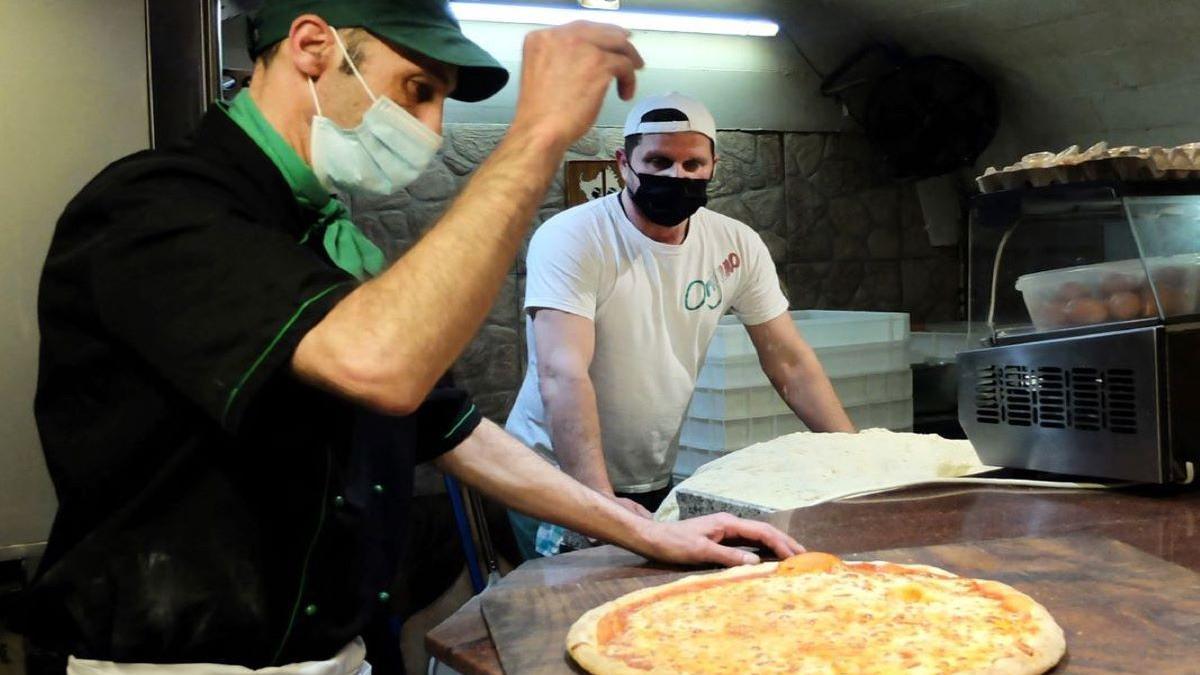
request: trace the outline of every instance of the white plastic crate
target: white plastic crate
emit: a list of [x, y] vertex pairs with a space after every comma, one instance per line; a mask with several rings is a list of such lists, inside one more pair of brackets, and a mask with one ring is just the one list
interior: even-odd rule
[[[909, 366], [908, 340], [879, 342], [836, 347], [821, 347], [814, 350], [826, 374], [832, 379], [902, 370]], [[753, 355], [721, 361], [707, 360], [699, 373], [696, 386], [705, 389], [734, 389], [769, 385], [769, 381], [762, 370], [757, 357]]]
[[911, 431], [913, 424], [913, 401], [911, 397], [903, 400], [873, 404], [847, 409], [847, 413], [858, 429], [880, 428], [898, 431]]
[[968, 334], [964, 332], [921, 332], [913, 331], [910, 338], [910, 363], [943, 363], [955, 361], [957, 354], [968, 348]]
[[[811, 310], [797, 310], [789, 313], [793, 321], [805, 339], [815, 349], [888, 342], [907, 341], [909, 333], [909, 315], [902, 313]], [[720, 320], [706, 354], [706, 363], [718, 363], [730, 360], [739, 360], [757, 355], [745, 327], [736, 316], [725, 316]]]
[[[711, 420], [686, 417], [682, 426], [679, 441], [679, 446], [713, 452], [725, 452], [742, 448], [760, 442], [769, 441], [786, 434], [807, 430], [806, 426], [790, 410], [789, 414], [730, 420]], [[846, 412], [855, 426], [861, 429], [878, 427], [895, 430], [910, 430], [913, 423], [913, 403], [910, 397], [902, 400], [866, 404], [858, 406], [846, 406]]]
[[[770, 383], [763, 385], [730, 389], [696, 389], [687, 412], [687, 417], [715, 420], [729, 420], [792, 414], [791, 410]], [[870, 403], [894, 401], [912, 397], [912, 371], [906, 367], [900, 370], [831, 379], [833, 386], [844, 406], [857, 406]]]
[[690, 476], [701, 466], [722, 456], [726, 453], [679, 446], [673, 473], [677, 481]]

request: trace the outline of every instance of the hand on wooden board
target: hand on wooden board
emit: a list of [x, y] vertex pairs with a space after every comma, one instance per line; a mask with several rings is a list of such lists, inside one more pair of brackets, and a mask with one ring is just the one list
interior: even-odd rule
[[782, 559], [805, 552], [804, 548], [796, 540], [769, 524], [742, 519], [725, 513], [721, 513], [675, 522], [649, 522], [645, 534], [647, 541], [646, 549], [639, 552], [661, 561], [688, 564], [715, 563], [730, 566], [759, 563], [761, 559], [756, 554], [720, 543], [732, 540], [761, 545]]

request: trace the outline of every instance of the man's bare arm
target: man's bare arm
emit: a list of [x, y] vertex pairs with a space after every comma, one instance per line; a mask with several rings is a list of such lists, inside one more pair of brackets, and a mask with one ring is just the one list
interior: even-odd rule
[[509, 132], [434, 228], [385, 272], [354, 290], [302, 339], [292, 358], [293, 369], [302, 379], [385, 413], [404, 414], [413, 412], [479, 328], [513, 262], [521, 242], [569, 144], [591, 128], [610, 83], [616, 78], [621, 95], [632, 96], [635, 70], [643, 64], [622, 29], [583, 22], [532, 33], [526, 38], [518, 109]]
[[533, 320], [540, 392], [547, 419], [552, 447], [562, 470], [586, 486], [615, 499], [619, 505], [639, 516], [650, 517], [650, 512], [635, 501], [616, 497], [606, 469], [595, 390], [589, 370], [594, 354], [595, 330], [593, 320], [567, 312], [545, 308], [536, 310]]
[[760, 363], [775, 388], [801, 420], [813, 431], [855, 433], [856, 429], [847, 415], [815, 353], [799, 333], [788, 314], [784, 313], [774, 319], [747, 329], [758, 354]]
[[532, 319], [534, 332], [540, 393], [545, 411], [552, 446], [561, 468], [568, 474], [588, 487], [608, 495], [614, 494], [604, 462], [596, 398], [589, 371], [594, 352], [595, 330], [593, 321], [584, 317], [555, 309], [535, 309]]

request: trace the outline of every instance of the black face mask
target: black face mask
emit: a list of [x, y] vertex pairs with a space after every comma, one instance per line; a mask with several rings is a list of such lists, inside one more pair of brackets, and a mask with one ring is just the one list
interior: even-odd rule
[[636, 192], [632, 193], [632, 199], [642, 213], [652, 222], [660, 226], [673, 227], [682, 223], [707, 203], [707, 188], [710, 181], [706, 179], [690, 179], [642, 173], [636, 173], [639, 179], [639, 186]]

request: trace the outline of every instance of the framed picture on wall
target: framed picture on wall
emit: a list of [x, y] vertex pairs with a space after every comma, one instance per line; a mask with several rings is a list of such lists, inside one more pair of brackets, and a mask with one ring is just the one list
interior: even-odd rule
[[625, 187], [615, 160], [572, 160], [565, 163], [564, 182], [565, 206], [569, 208], [619, 191]]

